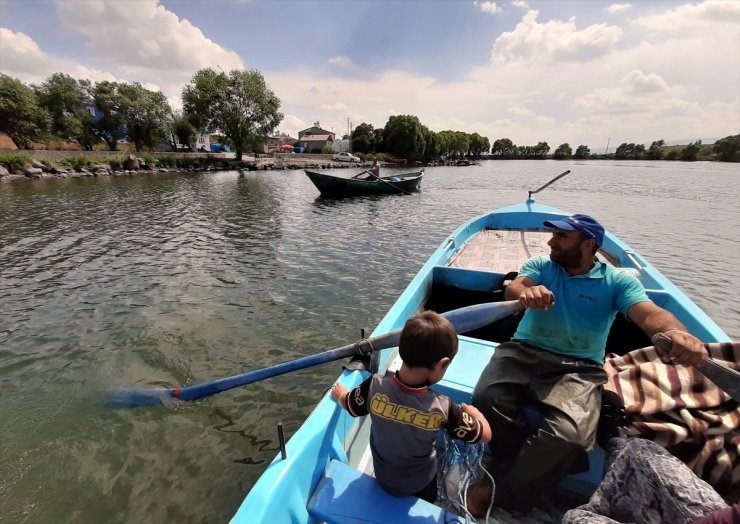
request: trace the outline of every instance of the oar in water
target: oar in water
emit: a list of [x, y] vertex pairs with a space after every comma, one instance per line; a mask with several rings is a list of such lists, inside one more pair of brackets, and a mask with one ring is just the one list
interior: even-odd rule
[[[400, 338], [401, 329], [341, 347], [266, 368], [197, 385], [182, 388], [160, 389], [123, 389], [113, 392], [105, 403], [108, 408], [128, 408], [157, 405], [173, 401], [191, 401], [210, 396], [228, 390], [294, 371], [345, 358], [397, 346]], [[451, 323], [458, 333], [464, 333], [482, 327], [520, 311], [521, 307], [517, 300], [474, 305], [450, 311], [443, 314]]]
[[[700, 367], [695, 368], [708, 379], [728, 394], [731, 398], [740, 404], [740, 372], [725, 366], [715, 361], [710, 357], [705, 364]], [[667, 354], [670, 350], [672, 343], [671, 339], [666, 335], [662, 333], [656, 333], [652, 338], [653, 343], [657, 349]], [[719, 345], [719, 343], [704, 344], [708, 347]]]
[[411, 193], [397, 186], [392, 183], [391, 182], [379, 177], [377, 177], [378, 180], [391, 186], [405, 194], [410, 195], [411, 195]]

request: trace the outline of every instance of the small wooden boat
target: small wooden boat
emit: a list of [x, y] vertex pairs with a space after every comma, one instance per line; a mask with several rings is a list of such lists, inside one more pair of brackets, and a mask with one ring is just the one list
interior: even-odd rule
[[[327, 393], [286, 445], [284, 458], [279, 453], [253, 487], [232, 519], [231, 523], [394, 522], [451, 522], [457, 518], [438, 507], [412, 497], [394, 498], [383, 491], [371, 476], [373, 466], [369, 446], [369, 417], [354, 419], [337, 405]], [[443, 312], [455, 308], [502, 299], [502, 293], [490, 292], [502, 288], [508, 273], [516, 270], [531, 256], [550, 253], [547, 242], [551, 234], [543, 225], [543, 221], [561, 219], [569, 213], [535, 203], [531, 195], [527, 202], [492, 211], [461, 225], [433, 253], [373, 332], [377, 336], [399, 329], [414, 312], [425, 309]], [[598, 254], [600, 259], [638, 275], [651, 299], [675, 315], [695, 335], [706, 342], [728, 341], [729, 337], [712, 320], [644, 258], [607, 231], [603, 245]], [[517, 317], [511, 317], [460, 336], [459, 351], [442, 381], [432, 387], [457, 402], [468, 402], [478, 378], [499, 343], [509, 339], [516, 325]], [[592, 468], [589, 472], [566, 478], [559, 488], [582, 498], [591, 495], [602, 478], [603, 453], [597, 448], [591, 455]], [[623, 353], [634, 348], [652, 345], [646, 336], [618, 314], [606, 351]], [[395, 370], [401, 365], [396, 348], [375, 352], [378, 371]], [[341, 373], [340, 381], [350, 389], [360, 384], [368, 375], [368, 371], [347, 369]]]
[[398, 194], [406, 194], [418, 190], [421, 183], [424, 171], [414, 172], [383, 177], [379, 180], [373, 180], [346, 178], [305, 170], [305, 173], [320, 192], [322, 196], [337, 197], [356, 195], [383, 194], [393, 193]]

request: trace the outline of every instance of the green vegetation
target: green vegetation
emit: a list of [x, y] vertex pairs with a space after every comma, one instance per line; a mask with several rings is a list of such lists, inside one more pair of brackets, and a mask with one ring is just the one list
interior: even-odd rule
[[[211, 134], [211, 141], [230, 146], [235, 152], [238, 161], [246, 151], [262, 152], [267, 138], [283, 119], [279, 101], [259, 71], [233, 70], [227, 73], [209, 68], [199, 70], [182, 91], [183, 112], [172, 111], [163, 93], [148, 90], [138, 83], [77, 80], [63, 73], [54, 73], [38, 86], [29, 86], [0, 72], [0, 132], [6, 133], [19, 149], [30, 149], [33, 142], [50, 139], [77, 143], [86, 152], [106, 147], [111, 151], [125, 150], [151, 151], [165, 143], [175, 152], [184, 146], [194, 150], [197, 137], [202, 133]], [[478, 134], [452, 130], [432, 131], [413, 115], [392, 115], [383, 128], [375, 128], [369, 123], [361, 123], [350, 133], [354, 152], [368, 159], [380, 153], [413, 161], [435, 161], [441, 156], [451, 158], [478, 158], [489, 153], [493, 159], [544, 159], [550, 156], [550, 147], [545, 141], [532, 145], [516, 145], [510, 138], [498, 138], [491, 144], [488, 138]], [[648, 160], [715, 160], [740, 163], [740, 134], [720, 139], [714, 146], [705, 146], [699, 141], [683, 146], [666, 146], [664, 139], [653, 141], [648, 149], [645, 144], [621, 143], [612, 154], [592, 155], [587, 145], [579, 145], [574, 153], [569, 143], [560, 144], [551, 155], [556, 159], [608, 158]], [[201, 161], [172, 160], [177, 167], [198, 167]], [[64, 161], [71, 166], [84, 166], [80, 158]], [[131, 144], [120, 144], [124, 135]], [[162, 166], [162, 159], [152, 161]], [[334, 152], [326, 147], [324, 153]], [[113, 157], [114, 165], [120, 161]]]
[[19, 171], [23, 169], [27, 166], [31, 165], [32, 161], [30, 154], [24, 152], [22, 153], [10, 153], [0, 154], [0, 165], [4, 166], [9, 172]]
[[228, 74], [210, 69], [202, 69], [196, 73], [191, 81], [185, 88], [182, 94], [184, 113], [197, 128], [213, 131], [218, 130], [224, 133], [234, 147], [237, 160], [241, 160], [243, 151], [260, 143], [269, 134], [275, 130], [283, 118], [283, 114], [279, 112], [280, 100], [268, 87], [261, 73], [255, 70], [249, 71], [233, 70]]
[[50, 123], [50, 117], [48, 112], [40, 106], [35, 92], [18, 80], [0, 72], [0, 131], [5, 132], [19, 149], [29, 149], [32, 142], [46, 136]]

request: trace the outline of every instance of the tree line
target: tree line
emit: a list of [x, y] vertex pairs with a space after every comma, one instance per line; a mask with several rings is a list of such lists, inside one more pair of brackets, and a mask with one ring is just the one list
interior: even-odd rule
[[173, 151], [180, 144], [193, 146], [201, 133], [220, 133], [234, 148], [237, 159], [241, 159], [242, 152], [257, 148], [278, 126], [284, 115], [279, 111], [280, 102], [258, 71], [233, 70], [228, 73], [207, 68], [197, 72], [182, 91], [182, 111], [174, 110], [163, 93], [147, 89], [139, 83], [79, 80], [62, 73], [54, 73], [39, 85], [29, 85], [0, 72], [0, 131], [5, 132], [19, 149], [29, 149], [32, 143], [52, 136], [79, 144], [83, 150], [90, 151], [97, 144], [104, 142], [111, 151], [117, 151], [119, 143], [125, 137], [139, 152], [167, 142]]
[[[280, 102], [258, 70], [233, 70], [228, 73], [208, 68], [197, 71], [181, 93], [182, 111], [174, 110], [163, 93], [147, 89], [139, 83], [79, 80], [62, 73], [54, 73], [39, 85], [29, 85], [0, 72], [0, 131], [5, 132], [19, 149], [29, 149], [32, 142], [53, 136], [62, 140], [77, 142], [83, 150], [92, 150], [95, 145], [104, 142], [111, 151], [117, 151], [119, 142], [125, 137], [139, 152], [166, 143], [175, 151], [179, 143], [193, 147], [200, 133], [219, 134], [235, 151], [238, 160], [244, 151], [262, 151], [267, 138], [281, 122]], [[491, 144], [488, 138], [475, 133], [449, 130], [433, 132], [414, 115], [395, 115], [390, 117], [382, 129], [363, 122], [350, 135], [355, 153], [384, 153], [411, 160], [431, 161], [441, 158], [477, 158], [489, 154], [496, 159], [549, 159], [550, 147], [545, 141], [532, 145], [516, 145], [508, 138], [499, 138]], [[707, 151], [700, 141], [678, 149], [666, 146], [664, 140], [656, 140], [647, 149], [644, 144], [624, 143], [617, 147], [612, 157], [620, 159], [663, 159], [696, 160]], [[711, 148], [712, 157], [722, 161], [740, 161], [740, 134], [721, 139]], [[554, 149], [552, 159], [585, 159], [592, 155], [587, 145], [578, 145], [575, 152], [567, 142]]]

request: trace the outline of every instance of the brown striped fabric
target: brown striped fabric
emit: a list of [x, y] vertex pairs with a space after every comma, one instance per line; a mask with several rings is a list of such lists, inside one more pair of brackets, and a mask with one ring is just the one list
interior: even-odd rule
[[[652, 347], [632, 351], [624, 356], [607, 355], [605, 367], [609, 380], [605, 387], [619, 394], [623, 400], [632, 422], [629, 434], [655, 441], [684, 462], [701, 478], [709, 483], [722, 495], [729, 499], [736, 499], [740, 494], [740, 406], [724, 392], [695, 369], [665, 363]], [[740, 372], [740, 343], [706, 344], [711, 358]]]

